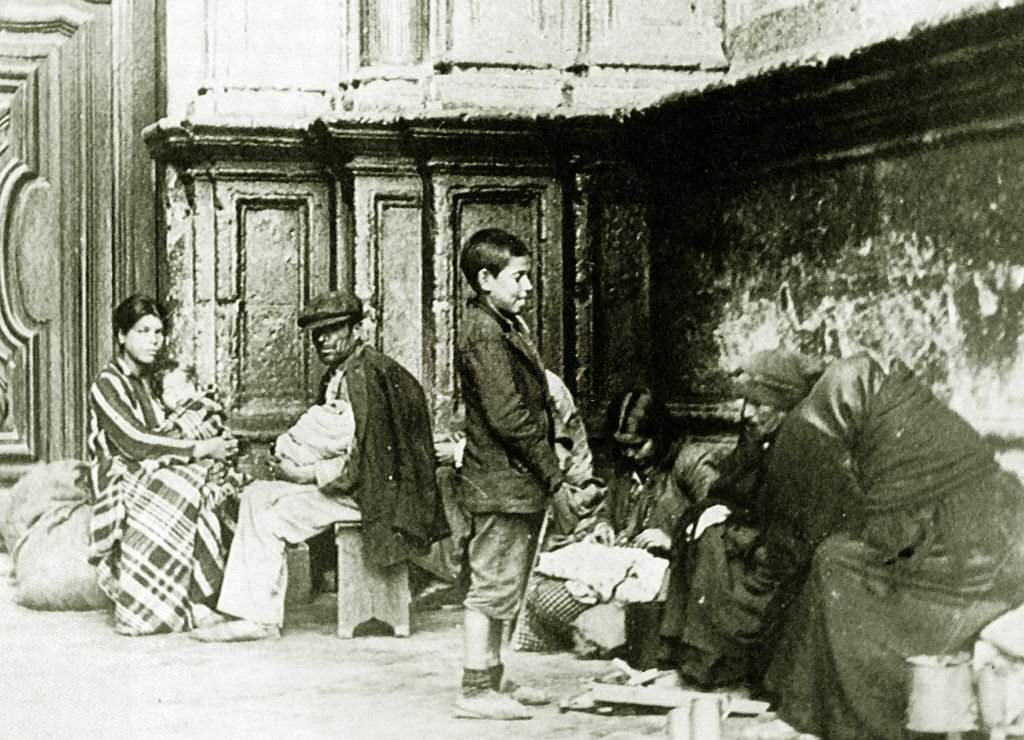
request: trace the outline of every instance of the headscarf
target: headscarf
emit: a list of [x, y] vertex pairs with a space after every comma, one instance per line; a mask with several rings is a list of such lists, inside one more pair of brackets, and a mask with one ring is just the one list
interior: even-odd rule
[[810, 391], [824, 369], [821, 359], [779, 348], [771, 350], [756, 352], [743, 359], [735, 371], [734, 385], [739, 395], [748, 400], [761, 405], [767, 405], [777, 409], [788, 411], [795, 407]]

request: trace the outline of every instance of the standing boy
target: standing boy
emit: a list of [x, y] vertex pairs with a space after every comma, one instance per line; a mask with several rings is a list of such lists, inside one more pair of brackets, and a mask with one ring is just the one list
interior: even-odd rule
[[526, 245], [506, 231], [487, 229], [474, 234], [466, 243], [460, 256], [460, 266], [474, 293], [461, 320], [455, 357], [466, 414], [466, 445], [462, 469], [461, 500], [472, 521], [467, 550], [470, 578], [464, 613], [464, 667], [461, 695], [456, 704], [457, 717], [488, 719], [526, 719], [532, 715], [522, 703], [501, 692], [503, 668], [500, 652], [504, 623], [514, 618], [532, 560], [539, 523], [550, 501], [557, 526], [570, 529], [577, 513], [573, 489], [565, 482], [552, 446], [552, 420], [543, 365], [520, 316], [532, 291], [530, 253]]

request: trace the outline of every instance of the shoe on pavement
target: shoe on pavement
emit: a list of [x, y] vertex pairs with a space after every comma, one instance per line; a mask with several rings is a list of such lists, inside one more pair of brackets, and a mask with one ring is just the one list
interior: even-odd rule
[[262, 624], [242, 619], [220, 623], [200, 628], [188, 634], [191, 638], [202, 642], [237, 642], [279, 638], [281, 634], [279, 626], [269, 624]]
[[511, 680], [506, 680], [502, 686], [501, 693], [509, 696], [516, 701], [525, 706], [544, 706], [552, 703], [553, 697], [546, 691], [539, 688], [528, 686], [523, 686]]
[[194, 604], [192, 607], [193, 622], [196, 629], [208, 627], [229, 621], [231, 618], [224, 614], [211, 609], [201, 604]]
[[489, 689], [482, 692], [468, 696], [460, 696], [455, 705], [455, 717], [470, 719], [512, 720], [530, 719], [533, 715], [528, 709], [510, 696]]

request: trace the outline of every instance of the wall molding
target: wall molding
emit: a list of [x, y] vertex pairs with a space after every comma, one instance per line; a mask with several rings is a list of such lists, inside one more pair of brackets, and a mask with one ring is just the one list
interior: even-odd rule
[[680, 99], [634, 117], [628, 124], [636, 141], [648, 136], [677, 146], [652, 148], [645, 154], [633, 148], [656, 169], [671, 170], [686, 161], [700, 163], [708, 156], [720, 159], [709, 175], [743, 176], [758, 175], [811, 166], [830, 166], [836, 163], [913, 150], [976, 136], [1000, 135], [1024, 128], [1024, 106], [1019, 93], [1024, 85], [1024, 70], [1019, 63], [1024, 47], [1024, 7], [962, 20], [918, 33], [909, 39], [878, 44], [852, 57], [813, 67], [776, 71], [729, 86]]

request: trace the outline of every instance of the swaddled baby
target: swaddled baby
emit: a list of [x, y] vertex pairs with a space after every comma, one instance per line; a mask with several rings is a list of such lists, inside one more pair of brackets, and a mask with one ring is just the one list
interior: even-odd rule
[[194, 367], [182, 365], [173, 360], [168, 360], [154, 371], [154, 385], [167, 414], [165, 421], [157, 430], [161, 433], [188, 439], [208, 439], [223, 433], [225, 426], [224, 406], [217, 400], [215, 390], [199, 390]]
[[295, 423], [292, 427], [278, 437], [275, 444], [276, 455], [283, 460], [287, 460], [298, 466], [308, 466], [324, 460], [348, 456], [355, 434], [355, 422], [351, 404], [341, 398], [324, 404], [312, 405]]
[[[155, 389], [166, 413], [166, 418], [158, 429], [159, 433], [183, 439], [209, 439], [225, 433], [225, 411], [213, 386], [203, 391], [199, 388], [194, 367], [181, 364], [174, 360], [167, 360], [155, 370], [153, 378]], [[204, 487], [211, 501], [221, 501], [238, 494], [251, 479], [236, 466], [235, 461], [204, 459], [194, 462], [208, 469]]]

